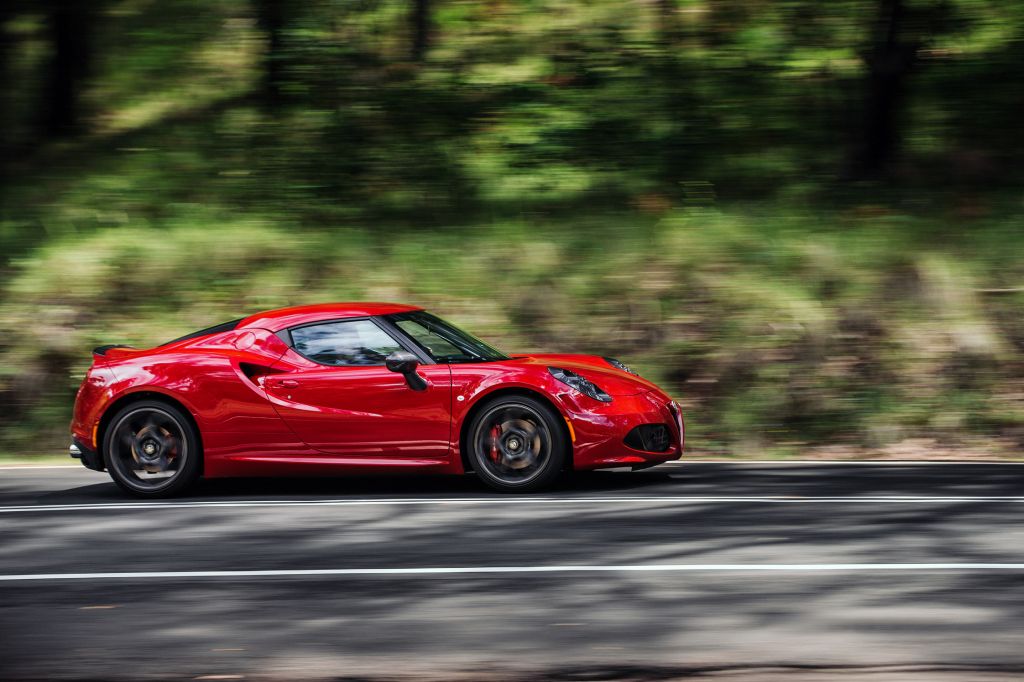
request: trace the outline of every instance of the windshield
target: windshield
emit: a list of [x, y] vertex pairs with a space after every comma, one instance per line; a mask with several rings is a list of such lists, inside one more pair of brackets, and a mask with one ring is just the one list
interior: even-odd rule
[[478, 339], [433, 315], [422, 311], [416, 311], [385, 316], [412, 339], [438, 363], [461, 363], [495, 361], [509, 359], [504, 354]]

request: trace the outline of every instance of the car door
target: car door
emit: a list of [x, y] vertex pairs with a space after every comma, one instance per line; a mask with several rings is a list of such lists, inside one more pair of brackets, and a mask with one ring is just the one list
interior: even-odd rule
[[393, 351], [406, 349], [387, 331], [370, 317], [322, 322], [290, 329], [290, 348], [273, 368], [279, 372], [267, 377], [264, 384], [268, 395], [281, 417], [308, 446], [327, 454], [366, 458], [447, 459], [451, 434], [451, 373], [448, 365], [424, 364], [416, 370], [426, 380], [427, 389], [419, 391], [411, 389], [403, 375], [388, 370], [384, 365], [384, 358]]

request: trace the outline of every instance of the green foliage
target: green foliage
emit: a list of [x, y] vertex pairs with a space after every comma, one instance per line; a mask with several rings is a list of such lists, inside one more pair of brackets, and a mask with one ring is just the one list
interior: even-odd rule
[[[821, 227], [843, 222], [840, 214], [781, 215], [773, 205], [770, 219], [763, 209], [736, 210], [682, 209], [656, 221], [630, 213], [596, 218], [498, 222], [469, 229], [411, 233], [400, 238], [360, 228], [300, 232], [269, 220], [198, 218], [154, 227], [119, 227], [57, 240], [18, 263], [16, 276], [6, 285], [0, 323], [12, 331], [0, 352], [0, 391], [19, 418], [3, 432], [8, 449], [37, 442], [40, 425], [65, 423], [73, 391], [89, 360], [87, 348], [112, 341], [148, 346], [201, 327], [266, 307], [330, 300], [405, 300], [427, 306], [506, 348], [518, 350], [574, 350], [619, 356], [668, 388], [687, 407], [694, 446], [703, 450], [752, 453], [761, 449], [841, 442], [877, 448], [910, 437], [957, 438], [970, 433], [1015, 436], [1024, 420], [1013, 384], [1020, 363], [1014, 328], [1005, 328], [1004, 294], [984, 295], [987, 263], [966, 242], [939, 248], [906, 235], [926, 231], [925, 221], [913, 220], [899, 232], [865, 219], [841, 229]], [[977, 225], [971, 245], [1004, 234], [1004, 220]]]
[[[73, 85], [82, 100], [78, 133], [54, 138], [38, 125], [54, 46], [45, 31], [47, 4], [22, 3], [0, 15], [6, 53], [0, 133], [0, 321], [9, 332], [0, 342], [0, 449], [47, 449], [61, 446], [73, 394], [94, 345], [118, 341], [146, 346], [253, 310], [300, 302], [370, 299], [411, 301], [430, 307], [509, 349], [587, 351], [620, 356], [679, 396], [687, 409], [693, 446], [722, 454], [795, 453], [820, 445], [880, 448], [915, 438], [1018, 443], [1024, 436], [1020, 390], [1024, 344], [1021, 282], [1019, 77], [1024, 11], [983, 0], [907, 0], [895, 47], [879, 36], [878, 2], [687, 0], [640, 3], [611, 0], [433, 1], [424, 59], [411, 59], [411, 1], [227, 0], [168, 2], [98, 2], [86, 27], [88, 75]], [[863, 123], [874, 112], [872, 55], [907, 47], [913, 57], [898, 83], [894, 147], [871, 173], [853, 163], [871, 141]], [[267, 29], [266, 10], [280, 8], [280, 25]]]

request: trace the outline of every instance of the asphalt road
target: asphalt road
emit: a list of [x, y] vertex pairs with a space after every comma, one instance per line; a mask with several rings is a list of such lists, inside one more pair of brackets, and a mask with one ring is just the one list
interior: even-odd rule
[[471, 478], [382, 478], [206, 482], [192, 496], [169, 502], [137, 502], [121, 496], [105, 475], [72, 468], [0, 469], [0, 679], [26, 679], [639, 680], [700, 679], [747, 680], [1009, 680], [1024, 677], [1024, 466], [1006, 464], [750, 464], [672, 464], [643, 472], [586, 474], [544, 495], [517, 497], [489, 494]]

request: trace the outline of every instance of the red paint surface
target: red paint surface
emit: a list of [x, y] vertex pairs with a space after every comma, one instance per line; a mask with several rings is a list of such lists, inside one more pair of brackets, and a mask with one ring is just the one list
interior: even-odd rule
[[[680, 458], [683, 445], [682, 420], [669, 411], [670, 398], [653, 383], [610, 366], [600, 357], [581, 355], [516, 355], [505, 361], [462, 364], [422, 364], [417, 372], [428, 381], [427, 391], [411, 391], [402, 376], [380, 367], [333, 367], [317, 364], [295, 353], [274, 333], [293, 326], [334, 319], [382, 315], [418, 309], [410, 306], [366, 303], [307, 306], [264, 312], [245, 319], [235, 330], [145, 350], [115, 348], [96, 358], [76, 398], [71, 434], [88, 447], [95, 447], [93, 432], [98, 427], [100, 443], [105, 422], [124, 401], [155, 395], [179, 403], [196, 421], [204, 453], [205, 477], [309, 475], [400, 470], [462, 473], [460, 442], [474, 407], [500, 391], [527, 391], [545, 400], [571, 422], [576, 436], [572, 454], [573, 467], [583, 469], [654, 463]], [[667, 423], [674, 435], [674, 447], [663, 453], [639, 452], [622, 443], [631, 428], [644, 423]], [[547, 367], [561, 366], [592, 380], [614, 398], [610, 404], [591, 399], [555, 380]]]

